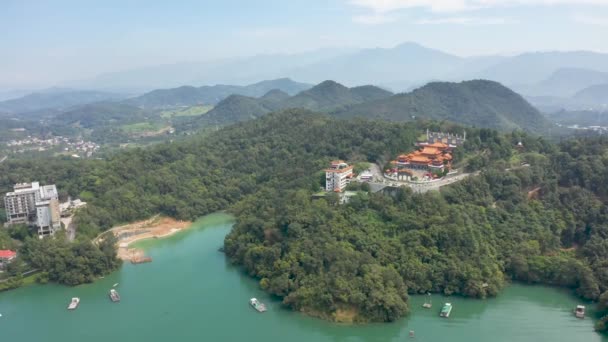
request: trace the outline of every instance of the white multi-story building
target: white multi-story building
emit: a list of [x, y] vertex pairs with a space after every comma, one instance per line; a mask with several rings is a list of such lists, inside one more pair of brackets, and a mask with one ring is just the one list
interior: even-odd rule
[[345, 162], [341, 160], [336, 160], [331, 162], [330, 168], [325, 170], [326, 174], [326, 185], [325, 190], [328, 191], [342, 192], [353, 177], [353, 166], [350, 166]]
[[4, 199], [7, 218], [9, 224], [28, 224], [37, 227], [39, 237], [51, 235], [61, 227], [59, 205], [58, 193], [55, 185], [40, 186], [38, 182], [22, 183], [14, 185], [14, 191], [6, 194]]

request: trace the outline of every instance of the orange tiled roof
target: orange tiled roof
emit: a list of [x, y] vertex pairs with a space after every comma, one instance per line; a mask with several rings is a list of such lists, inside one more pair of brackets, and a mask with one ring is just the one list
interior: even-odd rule
[[419, 153], [427, 155], [437, 155], [442, 153], [438, 148], [432, 147], [424, 147], [422, 151], [419, 152]]
[[410, 161], [413, 162], [423, 163], [427, 163], [431, 160], [430, 159], [424, 156], [415, 155], [411, 157]]

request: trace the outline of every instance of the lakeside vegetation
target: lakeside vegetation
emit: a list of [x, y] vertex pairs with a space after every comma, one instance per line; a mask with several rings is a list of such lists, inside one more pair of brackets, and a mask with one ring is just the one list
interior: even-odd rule
[[[330, 319], [349, 311], [354, 321], [392, 321], [408, 313], [408, 293], [440, 292], [481, 298], [496, 295], [509, 279], [569, 287], [582, 297], [597, 300], [608, 284], [605, 261], [608, 257], [605, 197], [608, 193], [608, 140], [602, 138], [566, 141], [559, 146], [520, 132], [503, 134], [487, 129], [467, 129], [467, 144], [453, 153], [456, 160], [466, 160], [466, 170], [483, 170], [482, 175], [445, 187], [441, 193], [415, 194], [402, 188], [390, 194], [359, 194], [347, 205], [338, 206], [333, 195], [313, 202], [309, 196], [320, 189], [324, 177], [320, 172], [331, 159], [338, 158], [353, 162], [377, 162], [382, 165], [399, 153], [408, 151], [424, 129], [462, 132], [462, 127], [423, 121], [392, 123], [360, 120], [337, 120], [302, 110], [288, 110], [183, 141], [121, 152], [102, 160], [51, 159], [39, 161], [8, 161], [0, 165], [0, 189], [7, 190], [13, 183], [35, 179], [56, 184], [64, 194], [85, 195], [89, 206], [76, 215], [80, 235], [91, 237], [118, 223], [134, 221], [160, 213], [187, 221], [226, 208], [237, 216], [237, 225], [226, 238], [225, 250], [231, 261], [259, 279], [261, 288], [280, 297], [289, 307]], [[525, 147], [522, 152], [514, 148], [520, 140]]]

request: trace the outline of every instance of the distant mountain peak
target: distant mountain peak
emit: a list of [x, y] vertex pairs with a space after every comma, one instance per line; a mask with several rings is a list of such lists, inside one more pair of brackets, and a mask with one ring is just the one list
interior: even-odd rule
[[285, 92], [279, 89], [272, 89], [262, 96], [261, 99], [276, 101], [282, 101], [287, 99], [291, 96]]

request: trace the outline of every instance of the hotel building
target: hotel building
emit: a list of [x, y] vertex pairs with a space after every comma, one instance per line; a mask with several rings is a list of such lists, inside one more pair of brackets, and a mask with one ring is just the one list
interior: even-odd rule
[[58, 193], [55, 185], [40, 186], [38, 182], [22, 183], [14, 185], [14, 191], [6, 194], [4, 200], [8, 224], [26, 224], [37, 227], [39, 238], [53, 234], [61, 227], [59, 205]]
[[325, 170], [326, 176], [326, 185], [325, 190], [328, 191], [340, 192], [344, 191], [347, 185], [353, 177], [353, 166], [350, 166], [345, 162], [341, 160], [336, 160], [331, 162], [331, 164], [329, 168]]

